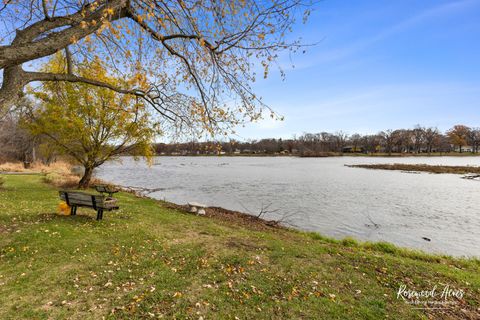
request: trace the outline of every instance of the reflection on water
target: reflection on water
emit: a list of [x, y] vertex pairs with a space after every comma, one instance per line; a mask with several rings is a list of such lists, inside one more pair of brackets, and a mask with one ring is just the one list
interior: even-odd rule
[[[349, 236], [363, 240], [379, 241], [384, 240], [402, 246], [459, 256], [463, 255], [480, 257], [480, 217], [479, 200], [480, 182], [462, 179], [458, 175], [425, 173], [419, 174], [345, 167], [344, 164], [372, 163], [417, 163], [459, 165], [480, 165], [480, 157], [444, 157], [376, 158], [354, 157], [314, 158], [266, 157], [157, 157], [153, 166], [149, 167], [143, 162], [135, 162], [130, 158], [124, 158], [121, 163], [115, 162], [106, 164], [98, 170], [97, 176], [120, 185], [164, 189], [149, 196], [181, 204], [191, 201], [257, 214], [263, 208], [269, 205], [267, 219], [284, 219], [292, 226], [305, 230], [317, 231], [325, 235], [341, 238]], [[421, 237], [430, 238], [430, 243]]]

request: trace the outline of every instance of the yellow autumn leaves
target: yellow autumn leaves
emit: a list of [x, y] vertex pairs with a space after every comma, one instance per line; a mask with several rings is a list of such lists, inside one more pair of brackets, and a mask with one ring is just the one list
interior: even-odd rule
[[59, 203], [58, 208], [58, 213], [61, 215], [70, 215], [70, 207], [67, 203], [62, 201], [62, 202]]
[[[90, 85], [85, 83], [47, 82], [31, 91], [40, 104], [32, 113], [32, 117], [26, 122], [26, 126], [32, 133], [46, 136], [50, 143], [61, 153], [68, 155], [86, 167], [95, 167], [110, 159], [126, 152], [134, 156], [144, 156], [148, 158], [153, 155], [151, 143], [159, 132], [159, 126], [153, 122], [141, 99], [131, 94], [120, 94], [110, 88], [145, 88], [148, 84], [147, 77], [139, 71], [133, 77], [124, 79], [113, 76], [107, 72], [104, 62], [98, 57], [94, 57], [92, 61], [74, 62], [73, 69], [74, 74], [92, 81], [102, 82], [103, 86]], [[65, 57], [61, 54], [57, 54], [42, 68], [46, 72], [65, 73], [66, 67]]]

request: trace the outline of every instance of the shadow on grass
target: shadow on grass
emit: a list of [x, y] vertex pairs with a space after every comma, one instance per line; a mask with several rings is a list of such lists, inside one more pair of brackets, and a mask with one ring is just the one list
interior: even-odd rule
[[38, 215], [39, 217], [38, 221], [40, 222], [44, 222], [56, 220], [63, 221], [75, 221], [82, 222], [93, 221], [97, 219], [93, 216], [84, 214], [70, 215], [61, 215], [54, 213], [42, 213]]

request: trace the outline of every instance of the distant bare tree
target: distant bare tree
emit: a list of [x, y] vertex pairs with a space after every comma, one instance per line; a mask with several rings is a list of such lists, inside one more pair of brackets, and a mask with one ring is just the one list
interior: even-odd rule
[[334, 139], [333, 134], [326, 132], [322, 132], [318, 134], [317, 133], [318, 140], [320, 143], [321, 147], [321, 151], [334, 151], [334, 145], [333, 147], [334, 141]]
[[405, 146], [405, 138], [404, 131], [406, 130], [400, 129], [392, 132], [393, 147], [395, 151], [396, 152], [400, 153], [405, 152], [407, 152], [407, 148]]
[[410, 152], [414, 151], [413, 143], [414, 141], [413, 134], [412, 130], [408, 129], [402, 129], [402, 139], [404, 144], [404, 148], [406, 152]]
[[339, 131], [334, 134], [335, 148], [337, 152], [342, 152], [344, 147], [345, 147], [347, 139], [348, 139], [348, 134], [342, 131]]
[[423, 128], [423, 132], [424, 140], [426, 145], [427, 151], [430, 154], [432, 151], [433, 147], [437, 144], [438, 144], [438, 140], [440, 136], [439, 130], [438, 129], [433, 127], [428, 127], [430, 128]]
[[362, 138], [362, 143], [364, 146], [367, 152], [372, 153], [378, 152], [377, 151], [377, 147], [378, 147], [380, 143], [380, 139], [378, 135], [367, 135]]
[[394, 139], [393, 130], [389, 129], [381, 132], [378, 134], [379, 136], [382, 140], [382, 142], [385, 148], [385, 151], [389, 154], [387, 155], [391, 155], [394, 142]]
[[437, 144], [437, 147], [438, 151], [443, 152], [448, 152], [452, 151], [452, 145], [449, 137], [446, 135], [441, 134], [439, 137]]
[[361, 142], [361, 138], [362, 138], [360, 134], [356, 133], [352, 135], [351, 134], [350, 139], [353, 149], [354, 152], [357, 152], [359, 148]]
[[22, 104], [29, 103], [26, 99], [22, 99], [21, 103], [17, 107], [10, 110], [0, 119], [0, 161], [11, 161], [34, 162], [36, 159], [36, 149], [39, 139], [31, 134], [21, 126], [21, 114], [20, 109]]
[[480, 128], [471, 128], [469, 132], [468, 133], [468, 142], [472, 147], [472, 151], [475, 153], [477, 153], [480, 142]]
[[412, 138], [413, 142], [414, 150], [416, 153], [420, 153], [421, 151], [421, 149], [424, 144], [424, 127], [423, 129], [420, 125], [416, 125], [412, 131]]

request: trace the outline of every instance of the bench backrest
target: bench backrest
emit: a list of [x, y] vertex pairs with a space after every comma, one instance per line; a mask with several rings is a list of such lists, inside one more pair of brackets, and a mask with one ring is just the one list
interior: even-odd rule
[[106, 185], [96, 185], [95, 187], [96, 191], [100, 192], [109, 193], [114, 193], [118, 191], [113, 187]]
[[59, 191], [60, 198], [66, 202], [70, 206], [81, 206], [97, 208], [105, 208], [105, 196], [101, 195], [94, 195], [82, 192], [74, 191]]

